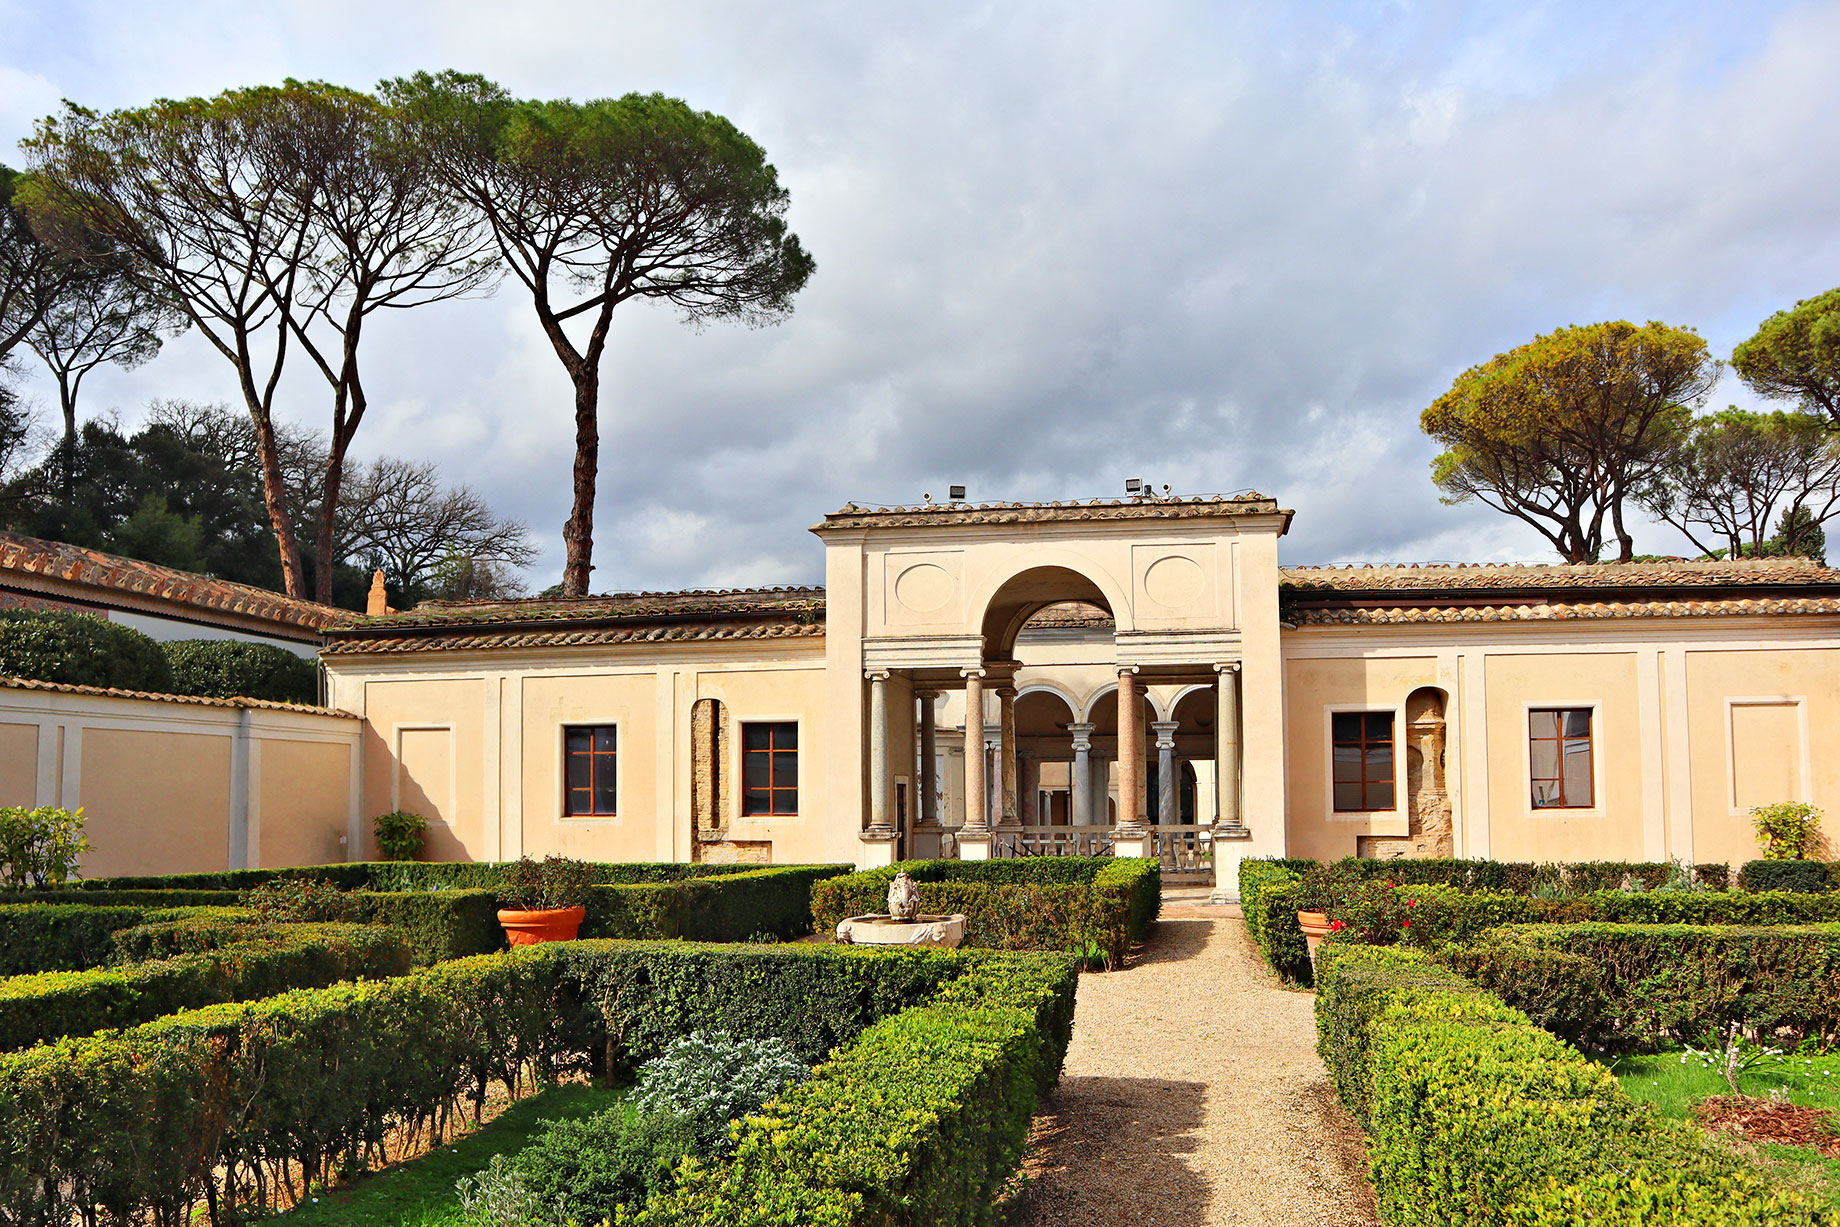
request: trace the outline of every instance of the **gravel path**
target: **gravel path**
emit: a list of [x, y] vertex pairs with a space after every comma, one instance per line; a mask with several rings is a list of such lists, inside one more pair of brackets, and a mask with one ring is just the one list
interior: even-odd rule
[[1316, 1054], [1311, 995], [1282, 988], [1261, 961], [1234, 908], [1166, 904], [1152, 939], [1126, 970], [1081, 976], [1073, 1039], [1062, 1080], [1036, 1124], [1031, 1186], [1010, 1221], [1060, 1227], [1124, 1224], [1128, 1227], [1285, 1227], [1368, 1227], [1376, 1222], [1361, 1133], [1338, 1103]]

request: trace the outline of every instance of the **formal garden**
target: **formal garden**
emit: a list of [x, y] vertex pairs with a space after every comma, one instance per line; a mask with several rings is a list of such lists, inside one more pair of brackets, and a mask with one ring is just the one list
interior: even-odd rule
[[[1115, 966], [1156, 917], [1160, 892], [1156, 862], [1063, 861], [913, 868], [924, 892], [971, 917], [963, 948], [876, 948], [797, 940], [827, 931], [838, 912], [880, 910], [894, 871], [854, 874], [851, 867], [588, 863], [559, 858], [498, 864], [399, 861], [97, 880], [72, 875], [84, 847], [80, 812], [0, 810], [6, 888], [0, 903], [0, 1222], [229, 1224], [274, 1216], [306, 1223], [545, 1227], [603, 1223], [987, 1223], [1014, 1183], [1032, 1118], [1066, 1056], [1079, 968]], [[385, 851], [412, 856], [420, 842], [419, 819], [385, 814], [376, 826]], [[532, 940], [533, 926], [563, 918], [575, 940]]]
[[1740, 866], [1609, 862], [1560, 866], [1455, 860], [1246, 861], [1239, 875], [1247, 930], [1274, 973], [1314, 989], [1319, 1052], [1343, 1104], [1365, 1130], [1381, 1220], [1388, 1223], [1840, 1223], [1840, 1105], [1840, 865], [1806, 858], [1807, 841], [1777, 846], [1762, 832], [1770, 857]]

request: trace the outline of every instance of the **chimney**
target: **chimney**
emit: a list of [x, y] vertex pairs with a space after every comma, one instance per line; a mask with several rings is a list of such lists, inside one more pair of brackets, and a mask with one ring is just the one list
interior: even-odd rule
[[392, 612], [388, 606], [384, 572], [379, 567], [374, 574], [368, 595], [366, 612], [368, 616], [381, 616]]

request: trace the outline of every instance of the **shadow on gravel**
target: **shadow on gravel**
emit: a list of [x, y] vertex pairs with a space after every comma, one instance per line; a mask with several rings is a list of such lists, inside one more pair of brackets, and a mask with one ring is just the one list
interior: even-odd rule
[[1147, 1078], [1073, 1077], [1063, 1079], [1035, 1121], [1023, 1170], [1031, 1179], [1024, 1192], [1006, 1207], [1002, 1220], [1009, 1227], [1113, 1227], [1200, 1227], [1207, 1222], [1209, 1187], [1187, 1159], [1198, 1149], [1206, 1087], [1200, 1083]]
[[1192, 918], [1163, 918], [1158, 921], [1147, 944], [1139, 949], [1126, 963], [1126, 969], [1153, 964], [1187, 960], [1200, 954], [1206, 945], [1216, 923], [1214, 919]]

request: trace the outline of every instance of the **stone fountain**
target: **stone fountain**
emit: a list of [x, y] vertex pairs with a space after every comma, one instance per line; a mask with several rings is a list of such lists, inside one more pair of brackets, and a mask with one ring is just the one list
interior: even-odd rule
[[836, 935], [838, 943], [873, 945], [916, 945], [954, 947], [961, 945], [965, 935], [966, 917], [961, 914], [921, 914], [919, 894], [915, 880], [905, 871], [899, 871], [891, 884], [888, 893], [888, 913], [853, 917], [839, 922]]

